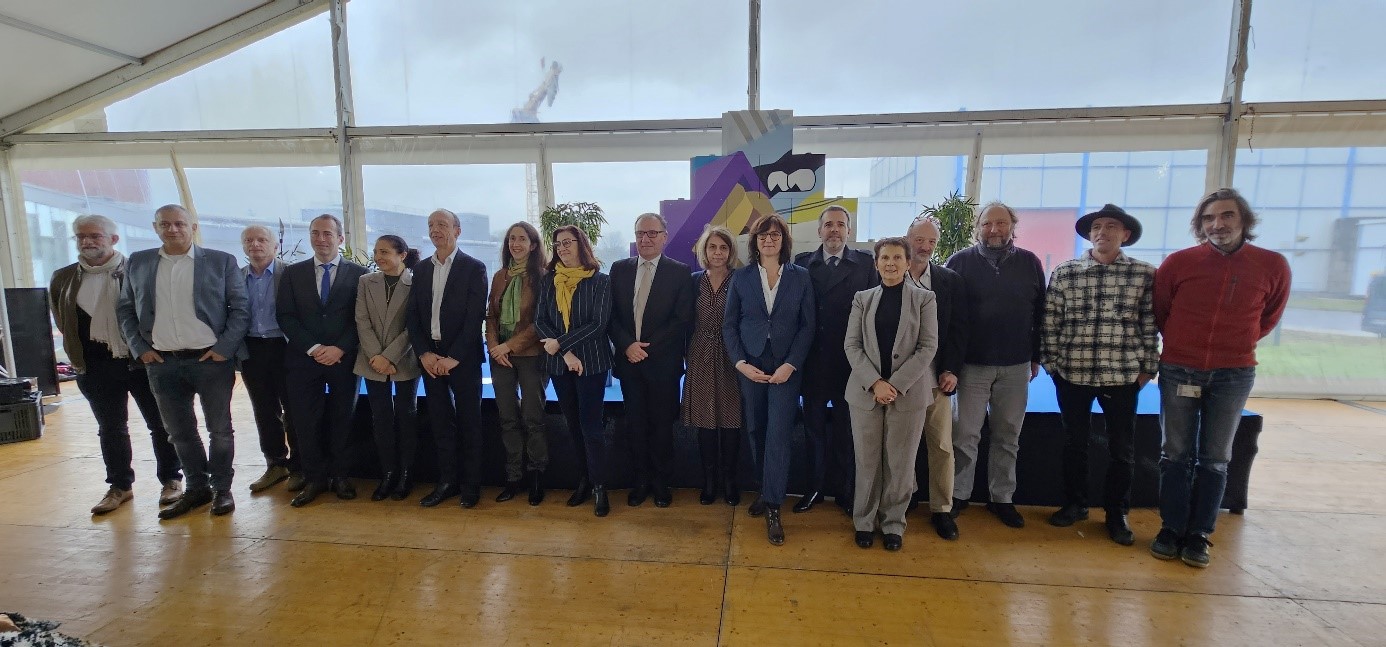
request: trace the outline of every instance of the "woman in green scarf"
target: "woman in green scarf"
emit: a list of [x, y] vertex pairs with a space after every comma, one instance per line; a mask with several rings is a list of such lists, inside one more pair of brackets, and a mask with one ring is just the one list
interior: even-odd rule
[[509, 227], [501, 248], [501, 269], [495, 273], [490, 288], [485, 331], [490, 360], [490, 372], [502, 429], [502, 440], [506, 453], [506, 486], [496, 498], [497, 503], [508, 501], [525, 488], [525, 476], [528, 475], [529, 504], [534, 507], [543, 501], [545, 494], [542, 478], [549, 459], [544, 416], [545, 388], [547, 379], [539, 336], [534, 324], [536, 300], [541, 280], [546, 273], [547, 253], [538, 231], [527, 222], [517, 222]]

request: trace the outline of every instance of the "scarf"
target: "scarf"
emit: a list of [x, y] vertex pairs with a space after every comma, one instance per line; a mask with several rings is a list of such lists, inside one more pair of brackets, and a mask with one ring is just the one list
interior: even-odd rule
[[500, 310], [500, 336], [503, 342], [513, 335], [516, 326], [520, 318], [523, 284], [527, 279], [527, 265], [522, 261], [514, 261], [510, 266], [507, 271], [509, 281], [501, 297]]
[[984, 242], [978, 244], [979, 252], [982, 256], [995, 269], [999, 269], [999, 264], [1012, 254], [1015, 250], [1014, 241], [1010, 240], [1006, 245], [999, 249], [992, 249]]
[[555, 265], [554, 278], [556, 304], [563, 320], [565, 333], [569, 330], [573, 297], [577, 287], [581, 281], [594, 275], [595, 270], [578, 268], [569, 268], [561, 264]]
[[128, 347], [120, 330], [116, 316], [116, 301], [121, 281], [124, 277], [124, 264], [125, 258], [118, 250], [104, 265], [92, 266], [79, 257], [78, 261], [82, 281], [98, 281], [100, 284], [96, 306], [92, 315], [90, 335], [92, 340], [106, 344], [115, 358], [126, 358], [130, 356]]

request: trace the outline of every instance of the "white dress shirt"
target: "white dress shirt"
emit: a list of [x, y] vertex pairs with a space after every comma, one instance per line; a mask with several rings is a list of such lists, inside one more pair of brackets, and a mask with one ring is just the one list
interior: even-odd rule
[[769, 283], [769, 279], [767, 271], [763, 265], [757, 264], [758, 269], [766, 305], [767, 313], [772, 312], [777, 293], [783, 278], [783, 267], [781, 267], [780, 280], [776, 282], [775, 286], [771, 287]]
[[429, 257], [434, 266], [432, 293], [430, 334], [433, 341], [441, 341], [442, 337], [440, 316], [442, 299], [443, 300], [447, 281], [459, 250], [455, 250], [448, 257], [446, 261], [439, 261], [436, 254]]
[[211, 347], [217, 343], [216, 333], [197, 317], [195, 305], [194, 274], [196, 247], [192, 247], [186, 255], [170, 255], [161, 249], [156, 278], [154, 321], [152, 336], [153, 347], [159, 351], [191, 350]]

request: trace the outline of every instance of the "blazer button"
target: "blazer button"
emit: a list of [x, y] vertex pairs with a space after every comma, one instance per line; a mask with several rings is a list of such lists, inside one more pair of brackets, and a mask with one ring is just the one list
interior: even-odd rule
[[899, 355], [897, 354], [892, 355], [893, 359], [898, 359]]

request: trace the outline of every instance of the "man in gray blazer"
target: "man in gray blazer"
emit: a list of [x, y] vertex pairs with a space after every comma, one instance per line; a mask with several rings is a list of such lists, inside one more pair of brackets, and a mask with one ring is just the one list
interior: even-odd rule
[[[244, 340], [248, 324], [248, 311], [244, 283], [235, 259], [229, 254], [192, 244], [198, 225], [195, 217], [181, 205], [171, 204], [157, 209], [153, 226], [163, 243], [161, 248], [136, 252], [129, 257], [127, 276], [117, 308], [119, 324], [132, 352], [146, 367], [150, 384], [171, 440], [185, 469], [186, 489], [181, 499], [158, 513], [161, 519], [172, 519], [211, 502], [213, 515], [230, 514], [235, 506], [230, 490], [233, 474], [234, 443], [230, 404], [235, 378], [232, 359], [245, 359]], [[193, 408], [194, 395], [199, 399], [210, 442], [210, 452], [204, 450]]]
[[276, 295], [287, 265], [277, 257], [280, 242], [270, 229], [263, 225], [249, 225], [241, 234], [243, 249], [249, 264], [241, 269], [248, 297], [249, 325], [245, 342], [248, 357], [240, 363], [241, 376], [252, 406], [259, 437], [259, 444], [268, 466], [264, 474], [248, 486], [251, 492], [261, 491], [289, 478], [288, 490], [301, 490], [304, 482], [300, 466], [296, 435], [287, 416], [287, 384], [284, 358], [287, 351], [287, 343], [276, 319]]

